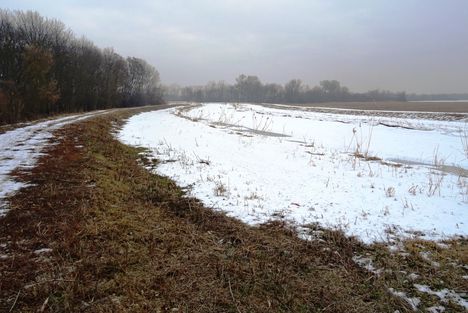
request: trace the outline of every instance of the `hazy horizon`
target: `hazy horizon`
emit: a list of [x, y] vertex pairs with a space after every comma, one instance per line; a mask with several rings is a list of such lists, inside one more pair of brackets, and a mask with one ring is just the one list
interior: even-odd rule
[[252, 0], [247, 2], [230, 0], [144, 1], [94, 1], [6, 0], [0, 8], [16, 10], [34, 10], [46, 17], [59, 19], [80, 36], [85, 36], [101, 47], [113, 47], [120, 54], [143, 58], [158, 68], [163, 84], [198, 85], [221, 80], [232, 83], [239, 74], [256, 75], [264, 82], [284, 83], [297, 77], [310, 85], [317, 85], [320, 80], [335, 79], [356, 92], [378, 89], [416, 93], [468, 93], [468, 2], [461, 0], [444, 1], [399, 0], [388, 3], [372, 1], [318, 1]]

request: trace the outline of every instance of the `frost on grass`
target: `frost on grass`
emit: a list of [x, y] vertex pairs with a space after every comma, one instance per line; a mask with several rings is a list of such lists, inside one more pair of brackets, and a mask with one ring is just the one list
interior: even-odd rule
[[10, 174], [15, 170], [29, 168], [35, 165], [37, 159], [42, 155], [41, 152], [45, 146], [51, 144], [50, 141], [53, 137], [53, 131], [67, 124], [88, 118], [97, 114], [100, 114], [104, 111], [97, 111], [83, 114], [69, 116], [52, 120], [32, 124], [14, 129], [6, 132], [0, 135], [0, 217], [6, 214], [8, 210], [8, 203], [4, 200], [26, 185], [25, 183], [16, 181]]
[[374, 264], [373, 263], [372, 258], [368, 257], [360, 256], [354, 256], [353, 259], [353, 261], [361, 267], [374, 274], [378, 276], [382, 273], [382, 272], [384, 270], [375, 268]]
[[396, 289], [390, 288], [389, 289], [390, 293], [397, 297], [398, 297], [406, 301], [411, 307], [414, 311], [418, 311], [418, 307], [421, 302], [421, 301], [419, 298], [415, 297], [410, 297], [404, 292], [394, 290]]
[[52, 252], [52, 249], [48, 248], [40, 248], [42, 249], [38, 249], [33, 252], [36, 254], [43, 254]]
[[445, 307], [441, 306], [433, 306], [426, 309], [426, 311], [430, 313], [440, 313], [445, 312]]
[[431, 266], [435, 268], [439, 268], [440, 267], [440, 263], [432, 260], [431, 257], [431, 252], [427, 251], [423, 251], [419, 253], [422, 259], [423, 259], [430, 264], [431, 264]]
[[171, 177], [182, 187], [189, 187], [191, 195], [203, 201], [205, 205], [221, 210], [250, 224], [262, 223], [272, 219], [286, 219], [299, 225], [316, 224], [325, 227], [343, 230], [346, 234], [360, 238], [363, 242], [386, 241], [396, 238], [422, 237], [426, 239], [442, 239], [453, 236], [468, 234], [468, 177], [468, 161], [461, 146], [460, 133], [465, 124], [460, 122], [345, 115], [270, 108], [246, 104], [206, 104], [202, 106], [178, 108], [139, 114], [131, 118], [118, 135], [121, 140], [128, 144], [149, 148], [154, 158], [162, 160], [156, 168], [157, 173]]
[[464, 309], [468, 310], [468, 302], [467, 297], [468, 297], [467, 293], [459, 294], [452, 290], [444, 289], [437, 291], [433, 291], [429, 286], [425, 285], [414, 284], [415, 288], [419, 291], [425, 293], [435, 296], [437, 296], [441, 301], [446, 303], [450, 301], [458, 305], [463, 307]]

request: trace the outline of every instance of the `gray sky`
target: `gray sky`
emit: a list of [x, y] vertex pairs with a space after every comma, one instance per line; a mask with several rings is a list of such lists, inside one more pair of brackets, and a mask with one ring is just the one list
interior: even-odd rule
[[2, 0], [1, 8], [36, 10], [43, 15], [60, 19], [78, 35], [84, 35], [101, 47], [114, 47], [119, 54], [144, 58], [159, 70], [163, 83], [203, 84], [211, 80], [224, 80], [231, 83], [240, 73], [257, 75], [265, 82], [283, 83], [293, 78], [299, 78], [312, 86], [325, 79], [336, 79], [355, 91], [364, 91], [375, 88], [424, 93], [455, 92], [468, 92], [468, 0], [321, 0], [135, 0], [131, 1], [115, 0], [92, 1], [88, 0]]

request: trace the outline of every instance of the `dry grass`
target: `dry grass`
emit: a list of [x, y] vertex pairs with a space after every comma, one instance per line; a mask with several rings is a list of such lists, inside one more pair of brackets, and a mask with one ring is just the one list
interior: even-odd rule
[[462, 147], [465, 154], [465, 156], [468, 160], [468, 123], [465, 123], [465, 127], [464, 128], [461, 132], [461, 135], [460, 135]]

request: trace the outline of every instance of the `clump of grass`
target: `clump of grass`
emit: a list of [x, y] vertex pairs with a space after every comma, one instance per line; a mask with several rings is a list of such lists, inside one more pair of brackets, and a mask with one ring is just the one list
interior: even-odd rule
[[227, 194], [228, 190], [224, 184], [220, 181], [219, 181], [215, 183], [214, 192], [215, 196], [221, 197], [219, 196], [225, 196]]
[[373, 126], [369, 127], [367, 136], [364, 136], [361, 124], [359, 127], [359, 131], [355, 128], [353, 128], [353, 135], [350, 142], [349, 146], [347, 150], [349, 150], [353, 143], [355, 144], [353, 154], [355, 157], [373, 161], [374, 160], [382, 160], [375, 156], [369, 155], [371, 142], [372, 142]]
[[256, 192], [251, 192], [250, 194], [244, 197], [244, 200], [263, 200], [264, 198]]
[[387, 197], [391, 198], [395, 197], [396, 191], [394, 187], [389, 187], [385, 189], [386, 198]]
[[440, 197], [442, 183], [444, 179], [444, 175], [443, 173], [439, 173], [431, 170], [429, 174], [428, 175], [428, 188], [427, 195], [430, 196], [434, 196], [437, 192]]
[[[254, 112], [252, 116], [252, 129], [261, 132], [266, 132], [270, 130], [273, 122], [273, 119], [268, 116], [265, 116], [262, 114]], [[260, 115], [260, 117], [259, 118], [256, 116]]]
[[465, 123], [465, 127], [464, 128], [461, 132], [460, 138], [461, 140], [462, 148], [465, 154], [465, 157], [468, 159], [468, 123]]

